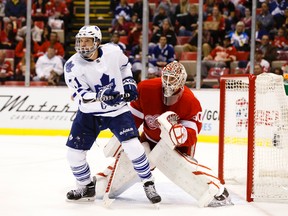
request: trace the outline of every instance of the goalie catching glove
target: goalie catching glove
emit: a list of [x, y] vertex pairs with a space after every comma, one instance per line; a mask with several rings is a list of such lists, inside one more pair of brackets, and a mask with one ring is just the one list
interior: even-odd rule
[[161, 133], [162, 133], [166, 132], [169, 136], [174, 145], [174, 147], [176, 147], [180, 146], [186, 142], [187, 138], [188, 137], [186, 128], [180, 123], [179, 122], [179, 116], [175, 113], [171, 111], [167, 111], [158, 117], [157, 120], [158, 121], [160, 125]]
[[125, 95], [128, 95], [123, 99], [127, 102], [130, 102], [137, 99], [138, 95], [136, 82], [135, 81], [132, 77], [128, 77], [123, 80], [123, 84]]

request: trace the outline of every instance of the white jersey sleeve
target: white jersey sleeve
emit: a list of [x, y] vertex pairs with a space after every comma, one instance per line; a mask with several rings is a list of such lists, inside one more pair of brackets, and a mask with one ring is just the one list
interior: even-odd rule
[[84, 101], [95, 99], [103, 91], [108, 88], [110, 88], [123, 94], [124, 92], [122, 80], [127, 77], [132, 75], [131, 67], [127, 57], [118, 46], [111, 44], [105, 44], [98, 49], [100, 57], [93, 61], [85, 60], [77, 53], [72, 56], [65, 64], [64, 69], [65, 81], [68, 87], [76, 94], [79, 101], [79, 109], [85, 113], [91, 113], [95, 115], [111, 116], [115, 116], [129, 110], [126, 102], [123, 102], [118, 105], [113, 106], [109, 106], [102, 102], [97, 101], [92, 103], [84, 103]]

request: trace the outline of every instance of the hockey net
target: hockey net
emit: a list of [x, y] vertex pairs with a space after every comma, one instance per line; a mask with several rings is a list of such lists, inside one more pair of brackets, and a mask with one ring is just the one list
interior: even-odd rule
[[222, 182], [233, 181], [246, 185], [247, 189], [246, 197], [247, 201], [260, 200], [271, 200], [288, 201], [288, 98], [285, 93], [283, 79], [283, 77], [269, 73], [264, 73], [258, 76], [250, 75], [229, 75], [221, 77], [220, 83], [219, 138], [219, 177]]

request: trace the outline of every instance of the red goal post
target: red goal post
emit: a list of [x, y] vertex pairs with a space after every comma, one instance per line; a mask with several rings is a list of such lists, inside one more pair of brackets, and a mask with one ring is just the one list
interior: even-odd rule
[[220, 82], [219, 134], [219, 158], [218, 171], [219, 179], [224, 183], [228, 181], [232, 181], [246, 185], [246, 197], [247, 201], [260, 200], [273, 200], [288, 201], [288, 98], [285, 93], [283, 80], [282, 76], [277, 75], [270, 73], [264, 73], [258, 76], [252, 75], [226, 75], [221, 77]]

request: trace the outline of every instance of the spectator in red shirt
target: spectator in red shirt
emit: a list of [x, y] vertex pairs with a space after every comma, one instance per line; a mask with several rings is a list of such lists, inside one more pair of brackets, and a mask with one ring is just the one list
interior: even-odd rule
[[65, 54], [64, 48], [62, 44], [58, 41], [58, 35], [57, 33], [52, 31], [50, 35], [50, 40], [46, 41], [41, 45], [40, 49], [41, 55], [45, 54], [50, 46], [54, 47], [56, 54], [57, 55], [62, 57], [63, 58]]
[[230, 37], [226, 35], [223, 42], [223, 46], [216, 46], [207, 57], [204, 58], [202, 62], [202, 66], [201, 77], [205, 79], [208, 75], [209, 70], [213, 67], [218, 67], [220, 68], [229, 67], [230, 62], [235, 61], [236, 57], [237, 51], [235, 47], [231, 45]]
[[224, 37], [225, 29], [225, 20], [220, 11], [219, 10], [218, 6], [214, 6], [212, 11], [212, 15], [207, 17], [206, 21], [208, 21], [204, 23], [214, 22], [213, 26], [209, 27], [204, 25], [204, 28], [210, 31], [213, 38], [216, 44], [217, 43], [221, 41], [222, 41], [222, 34]]
[[13, 71], [12, 67], [10, 62], [6, 60], [6, 54], [4, 50], [0, 50], [0, 83], [3, 83], [8, 80], [12, 79], [14, 74]]
[[51, 2], [54, 4], [54, 15], [56, 18], [63, 19], [66, 15], [66, 17], [69, 16], [70, 13], [67, 6], [65, 1], [63, 0], [55, 0]]
[[[65, 32], [67, 32], [68, 22], [69, 24], [71, 20], [70, 17], [70, 11], [69, 11], [65, 1], [63, 0], [51, 0], [51, 5], [48, 6], [52, 8], [50, 17], [48, 21], [48, 23], [50, 23], [52, 28], [64, 28], [65, 30]], [[62, 23], [61, 26], [59, 26], [59, 23]], [[63, 22], [58, 22], [61, 21]]]
[[0, 32], [0, 49], [15, 49], [16, 43], [16, 34], [13, 30], [13, 26], [12, 22], [8, 22], [10, 23], [7, 23], [5, 28]]
[[[15, 49], [15, 56], [16, 62], [15, 60], [16, 65], [18, 64], [21, 59], [25, 56], [26, 50], [26, 37], [25, 35], [24, 40], [18, 42]], [[37, 59], [39, 54], [40, 48], [39, 44], [35, 41], [34, 41], [31, 36], [31, 53], [34, 58]]]
[[47, 23], [48, 19], [48, 13], [46, 13], [46, 8], [47, 0], [35, 0], [33, 4], [32, 3], [32, 8], [31, 15], [33, 20], [36, 21], [42, 21], [46, 23]]
[[216, 3], [215, 4], [215, 0], [206, 0], [204, 4], [203, 5], [203, 12], [204, 20], [206, 20], [208, 16], [211, 16], [212, 15], [213, 7], [214, 7]]
[[130, 29], [129, 28], [130, 25], [129, 24], [125, 19], [124, 16], [119, 16], [116, 22], [112, 27], [108, 28], [108, 32], [112, 34], [116, 31], [122, 36], [127, 36]]
[[288, 40], [286, 36], [285, 35], [285, 31], [286, 29], [282, 27], [281, 26], [278, 30], [277, 34], [274, 38], [273, 42], [272, 43], [273, 46], [277, 47], [278, 50], [288, 50]]
[[[26, 65], [26, 56], [23, 56], [19, 63], [17, 65], [15, 71], [15, 80], [18, 81], [25, 81]], [[36, 64], [33, 56], [31, 54], [30, 57], [30, 80], [32, 80], [36, 73], [35, 70], [35, 66]]]
[[138, 44], [139, 44], [139, 39], [142, 33], [142, 23], [140, 19], [138, 19], [135, 26], [130, 31], [128, 34], [128, 40], [129, 46], [128, 44], [127, 50], [131, 50], [132, 47]]

